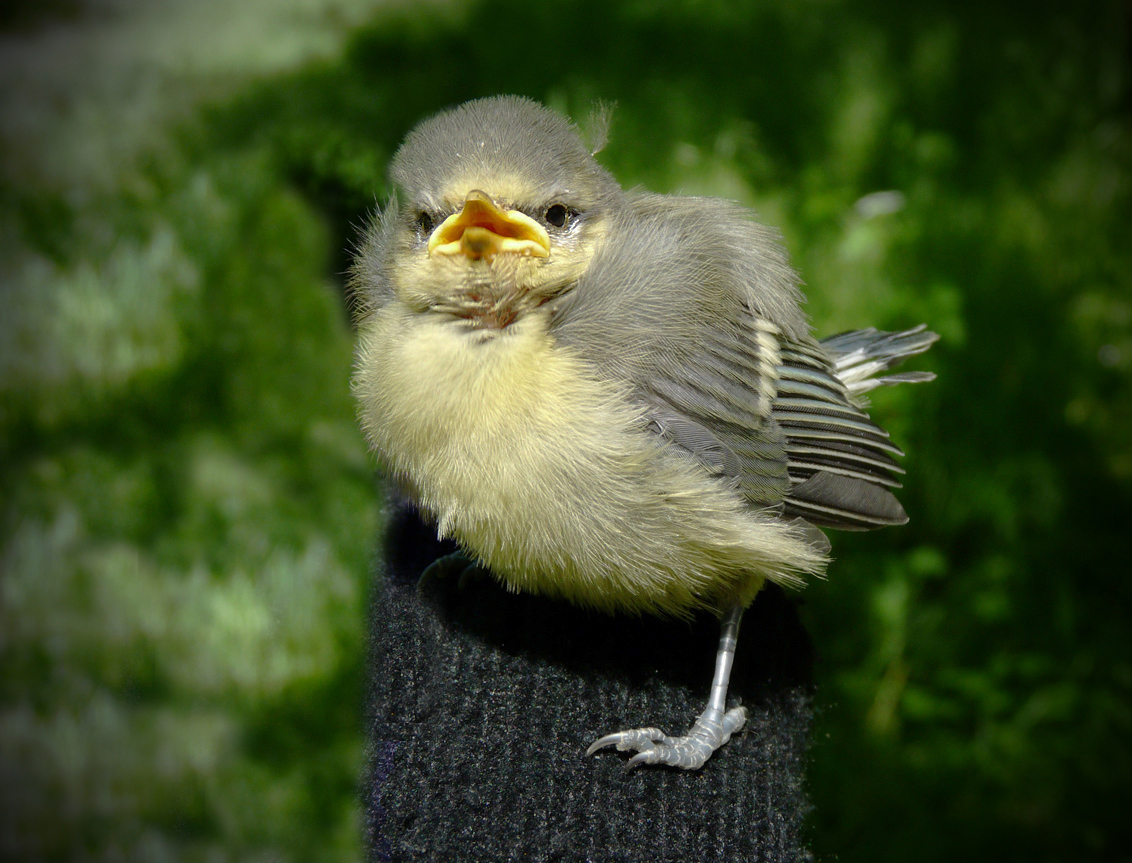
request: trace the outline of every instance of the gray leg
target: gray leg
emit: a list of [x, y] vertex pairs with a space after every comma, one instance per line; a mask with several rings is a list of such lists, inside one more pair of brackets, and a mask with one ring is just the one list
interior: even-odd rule
[[632, 768], [642, 764], [662, 764], [692, 770], [700, 768], [718, 748], [728, 742], [732, 734], [742, 728], [747, 718], [747, 709], [741, 706], [725, 711], [727, 691], [743, 608], [737, 604], [723, 618], [713, 680], [708, 704], [685, 737], [670, 738], [657, 728], [643, 728], [606, 735], [593, 743], [587, 751], [587, 755], [609, 746], [614, 746], [621, 751], [636, 751], [627, 766]]

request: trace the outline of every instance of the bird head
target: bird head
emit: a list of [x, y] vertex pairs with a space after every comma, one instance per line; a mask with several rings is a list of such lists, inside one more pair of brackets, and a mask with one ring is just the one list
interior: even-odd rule
[[392, 292], [412, 309], [460, 317], [476, 329], [502, 329], [529, 312], [574, 289], [594, 255], [622, 193], [615, 179], [597, 163], [570, 121], [536, 103], [519, 97], [497, 97], [470, 102], [431, 118], [412, 130], [394, 159], [391, 172], [399, 198], [384, 214], [381, 238], [385, 269]]

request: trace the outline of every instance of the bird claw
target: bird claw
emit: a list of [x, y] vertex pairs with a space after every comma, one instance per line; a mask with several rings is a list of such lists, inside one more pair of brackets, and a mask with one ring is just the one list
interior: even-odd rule
[[637, 753], [627, 762], [626, 769], [630, 770], [644, 764], [653, 765], [659, 764], [690, 770], [700, 769], [717, 749], [729, 741], [730, 737], [744, 726], [747, 718], [747, 708], [737, 707], [724, 713], [708, 707], [697, 719], [689, 733], [683, 737], [670, 737], [658, 728], [643, 728], [608, 734], [595, 741], [585, 752], [589, 755], [612, 745], [619, 751], [633, 751]]
[[597, 740], [586, 750], [586, 756], [591, 755], [603, 748], [614, 746], [620, 751], [639, 750], [650, 748], [656, 743], [670, 739], [658, 728], [642, 728], [608, 734]]

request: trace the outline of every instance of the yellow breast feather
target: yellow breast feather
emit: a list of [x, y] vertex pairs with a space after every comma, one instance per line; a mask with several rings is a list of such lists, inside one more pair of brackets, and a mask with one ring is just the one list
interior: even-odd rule
[[556, 596], [600, 610], [684, 614], [697, 607], [724, 608], [737, 601], [749, 601], [765, 579], [795, 583], [801, 574], [819, 572], [825, 560], [785, 523], [750, 511], [730, 487], [673, 453], [644, 427], [641, 412], [548, 334], [545, 314], [530, 314], [503, 331], [473, 332], [447, 317], [417, 313], [394, 301], [376, 314], [361, 335], [359, 381], [364, 426], [375, 449], [415, 489], [420, 505], [436, 518], [440, 534], [456, 538], [511, 588]]

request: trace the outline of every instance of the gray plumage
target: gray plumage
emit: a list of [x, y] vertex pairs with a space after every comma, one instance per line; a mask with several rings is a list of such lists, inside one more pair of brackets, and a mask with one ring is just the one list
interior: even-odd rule
[[[355, 386], [372, 446], [428, 512], [512, 589], [538, 591], [607, 610], [679, 614], [702, 605], [726, 614], [724, 643], [733, 646], [741, 612], [766, 579], [792, 584], [823, 570], [828, 543], [817, 528], [869, 529], [908, 519], [889, 489], [897, 486], [899, 450], [869, 417], [859, 396], [876, 386], [931, 379], [925, 372], [878, 376], [937, 338], [922, 327], [896, 334], [864, 330], [816, 342], [799, 307], [803, 296], [777, 234], [732, 201], [624, 191], [588, 151], [570, 122], [527, 99], [501, 97], [468, 103], [424, 122], [410, 134], [391, 165], [400, 198], [390, 202], [367, 236], [353, 273], [362, 333]], [[638, 759], [696, 767], [743, 722], [735, 710], [722, 714], [725, 672], [704, 730], [665, 745], [635, 732], [603, 740], [641, 750]]]

